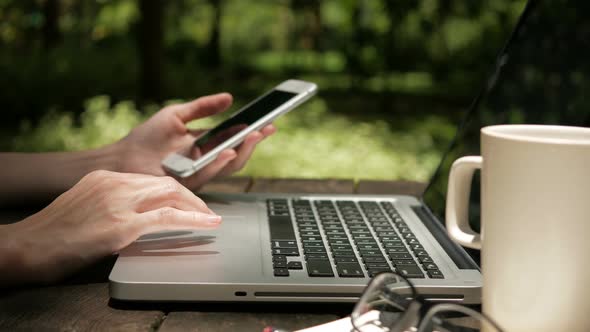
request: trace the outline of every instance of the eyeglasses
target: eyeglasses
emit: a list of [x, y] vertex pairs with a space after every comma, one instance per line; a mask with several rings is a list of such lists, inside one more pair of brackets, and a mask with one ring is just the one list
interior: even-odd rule
[[[360, 332], [374, 331], [395, 332], [424, 332], [439, 331], [444, 332], [471, 331], [502, 332], [501, 328], [487, 316], [468, 307], [452, 303], [431, 304], [425, 301], [423, 297], [418, 294], [413, 284], [407, 279], [399, 274], [387, 272], [375, 276], [369, 284], [351, 314], [351, 323], [355, 331]], [[476, 322], [476, 326], [466, 327], [451, 323], [448, 317], [458, 315], [471, 317]]]

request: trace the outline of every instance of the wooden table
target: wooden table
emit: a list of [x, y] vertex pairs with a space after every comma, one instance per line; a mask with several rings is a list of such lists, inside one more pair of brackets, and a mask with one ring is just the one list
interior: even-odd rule
[[[110, 301], [108, 290], [108, 276], [114, 262], [114, 257], [109, 257], [74, 276], [70, 279], [57, 285], [48, 287], [30, 287], [19, 289], [3, 290], [0, 296], [0, 330], [65, 331], [93, 330], [100, 331], [261, 331], [263, 327], [269, 325], [294, 330], [330, 321], [348, 315], [352, 309], [352, 305], [301, 304], [132, 304]], [[425, 186], [420, 183], [404, 181], [365, 181], [355, 182], [351, 180], [314, 180], [227, 178], [208, 184], [202, 191], [229, 192], [296, 192], [305, 193], [396, 194], [419, 195]], [[26, 211], [1, 211], [0, 218], [18, 220]]]

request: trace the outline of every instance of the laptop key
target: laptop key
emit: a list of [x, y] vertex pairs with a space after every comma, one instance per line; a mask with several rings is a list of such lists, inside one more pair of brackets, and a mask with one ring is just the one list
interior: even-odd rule
[[428, 270], [427, 273], [430, 278], [437, 279], [444, 279], [444, 276], [440, 270]]
[[303, 236], [301, 237], [303, 242], [310, 241], [322, 241], [322, 238], [318, 236]]
[[360, 250], [379, 250], [379, 247], [375, 244], [358, 244], [357, 247]]
[[398, 247], [388, 248], [386, 247], [387, 252], [388, 254], [403, 253], [408, 253], [408, 250], [404, 247]]
[[364, 257], [362, 258], [365, 263], [386, 263], [386, 261], [384, 257]]
[[388, 264], [386, 263], [365, 263], [365, 267], [366, 265], [367, 269], [380, 268], [390, 268]]
[[378, 250], [370, 250], [363, 249], [359, 250], [359, 252], [362, 257], [381, 257], [384, 255]]
[[292, 261], [287, 264], [287, 268], [290, 270], [299, 270], [303, 269], [303, 266], [301, 262], [299, 261]]
[[275, 268], [274, 271], [274, 276], [279, 277], [284, 277], [289, 276], [289, 271], [285, 268]]
[[424, 275], [420, 268], [416, 265], [399, 265], [397, 266], [396, 267], [396, 271], [400, 274], [408, 278], [424, 278]]
[[326, 231], [331, 230], [343, 230], [344, 228], [341, 223], [338, 222], [337, 224], [330, 222], [329, 224], [327, 223], [323, 223], [324, 227], [324, 228]]
[[333, 252], [333, 257], [337, 258], [342, 257], [356, 257], [353, 251], [339, 251], [337, 252]]
[[355, 242], [358, 245], [363, 245], [368, 244], [377, 246], [377, 242], [376, 240], [371, 238], [372, 239], [356, 239]]
[[323, 247], [319, 248], [315, 247], [308, 247], [304, 248], [304, 253], [307, 254], [324, 254], [326, 253], [326, 249]]
[[420, 257], [421, 256], [429, 256], [427, 252], [423, 250], [416, 250], [418, 251], [414, 251], [415, 255]]
[[352, 234], [352, 237], [355, 239], [373, 239], [373, 237], [370, 233], [368, 234]]
[[418, 259], [421, 263], [433, 263], [433, 261], [431, 257], [427, 256], [419, 256]]
[[384, 268], [372, 268], [368, 269], [368, 273], [370, 277], [373, 277], [380, 273], [389, 272], [391, 272], [391, 269], [388, 267]]
[[299, 231], [302, 232], [318, 232], [319, 230], [320, 229], [316, 226], [308, 226], [304, 227], [299, 227]]
[[269, 216], [268, 219], [270, 230], [271, 239], [280, 240], [295, 240], [295, 234], [290, 216]]
[[339, 263], [336, 267], [339, 276], [342, 277], [350, 277], [363, 278], [364, 274], [361, 267], [358, 263]]
[[314, 237], [319, 237], [320, 235], [321, 234], [317, 231], [303, 231], [305, 232], [300, 232], [301, 236]]
[[275, 262], [285, 262], [287, 261], [287, 257], [283, 255], [275, 255], [272, 257], [272, 261]]
[[419, 244], [413, 244], [415, 245], [410, 245], [410, 249], [413, 251], [420, 250], [424, 250], [423, 246]]
[[391, 260], [413, 260], [413, 258], [410, 254], [404, 253], [390, 253], [389, 256]]
[[371, 234], [371, 232], [367, 229], [355, 229], [357, 230], [353, 230], [352, 229], [351, 234], [355, 235], [353, 234]]
[[327, 241], [332, 245], [348, 245], [350, 244], [348, 240], [349, 239], [336, 239], [332, 240]]
[[322, 242], [316, 241], [318, 242], [304, 242], [303, 245], [304, 248], [313, 248], [311, 247], [320, 248], [324, 248], [323, 242]]
[[297, 248], [297, 244], [296, 241], [276, 241], [272, 240], [272, 247], [273, 249], [292, 248]]
[[348, 243], [348, 238], [345, 233], [341, 234], [328, 234], [327, 236], [329, 241], [331, 242], [337, 240], [343, 240]]
[[279, 261], [277, 262], [273, 262], [273, 268], [277, 269], [278, 268], [287, 268], [287, 261]]
[[327, 254], [309, 254], [304, 257], [308, 260], [328, 260], [328, 258]]
[[416, 263], [413, 259], [411, 260], [404, 259], [402, 260], [391, 260], [393, 266], [404, 265], [415, 265]]
[[357, 257], [335, 257], [335, 262], [338, 263], [355, 263], [359, 261], [355, 258]]
[[405, 246], [401, 240], [399, 241], [382, 243], [385, 248], [404, 248], [405, 250]]
[[390, 226], [381, 226], [379, 227], [374, 227], [375, 232], [383, 232], [394, 231], [394, 228]]
[[272, 252], [273, 255], [296, 256], [299, 256], [299, 252], [298, 252], [297, 248], [285, 248], [283, 249], [273, 249]]
[[367, 230], [370, 228], [363, 223], [358, 223], [356, 224], [352, 224], [347, 227], [351, 230], [358, 230], [356, 229], [363, 230]]
[[425, 263], [427, 264], [423, 264], [424, 269], [429, 270], [438, 270], [438, 268], [436, 264], [432, 263]]
[[309, 260], [306, 262], [308, 274], [311, 277], [333, 277], [334, 275], [330, 262], [326, 260]]
[[331, 245], [331, 249], [334, 251], [343, 250], [352, 250], [352, 246], [350, 245]]
[[379, 237], [381, 241], [381, 242], [386, 243], [386, 242], [401, 241], [401, 239], [396, 235], [392, 235], [388, 236], [381, 236]]
[[304, 228], [305, 227], [310, 227], [317, 228], [317, 224], [314, 222], [298, 222], [297, 224], [300, 229]]

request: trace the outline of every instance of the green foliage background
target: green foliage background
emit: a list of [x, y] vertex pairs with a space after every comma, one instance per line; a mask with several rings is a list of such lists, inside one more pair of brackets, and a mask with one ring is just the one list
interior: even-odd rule
[[[233, 92], [238, 107], [285, 79], [296, 77], [317, 82], [321, 91], [313, 100], [277, 121], [279, 133], [262, 144], [241, 174], [272, 177], [321, 177], [426, 180], [454, 132], [454, 125], [485, 77], [496, 52], [511, 29], [523, 6], [523, 1], [497, 0], [492, 1], [440, 0], [397, 1], [377, 0], [308, 0], [252, 1], [230, 0], [186, 0], [164, 1], [161, 20], [163, 28], [162, 58], [159, 97], [141, 94], [141, 63], [145, 56], [137, 45], [137, 36], [143, 28], [138, 23], [144, 14], [138, 0], [75, 1], [71, 0], [0, 0], [0, 98], [4, 111], [0, 148], [12, 151], [46, 151], [87, 149], [114, 142], [159, 109], [164, 100], [188, 100], [204, 94], [225, 91]], [[57, 40], [48, 39], [48, 3], [58, 4]], [[207, 128], [220, 119], [209, 119], [192, 125]], [[219, 32], [218, 47], [213, 41], [216, 27]]]

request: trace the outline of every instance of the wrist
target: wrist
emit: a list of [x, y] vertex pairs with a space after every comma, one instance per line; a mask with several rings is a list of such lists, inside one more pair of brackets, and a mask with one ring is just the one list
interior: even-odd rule
[[93, 170], [101, 169], [102, 170], [107, 170], [115, 172], [124, 172], [124, 155], [125, 147], [123, 142], [119, 141], [112, 144], [90, 151], [92, 157], [95, 161], [95, 166]]
[[26, 283], [31, 277], [28, 270], [27, 248], [24, 248], [24, 244], [19, 239], [20, 235], [18, 222], [17, 224], [0, 225], [0, 269], [2, 272], [0, 275], [0, 283], [2, 286]]

